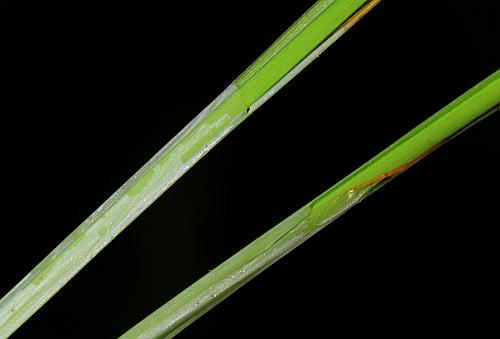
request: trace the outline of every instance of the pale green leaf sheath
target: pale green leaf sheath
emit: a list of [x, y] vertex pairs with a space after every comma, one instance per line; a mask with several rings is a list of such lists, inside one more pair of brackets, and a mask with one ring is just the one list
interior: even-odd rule
[[500, 95], [500, 70], [499, 70], [425, 121], [357, 170], [270, 230], [213, 270], [153, 313], [122, 336], [122, 338], [149, 338], [172, 337], [219, 303], [244, 284], [306, 240], [385, 183], [479, 120], [499, 109]]
[[0, 301], [0, 339], [9, 336], [76, 274], [84, 266], [142, 212], [226, 135], [285, 84], [309, 64], [317, 56], [337, 39], [365, 13], [379, 1], [357, 0], [320, 0], [308, 11], [274, 44], [263, 55], [187, 126], [72, 233]]

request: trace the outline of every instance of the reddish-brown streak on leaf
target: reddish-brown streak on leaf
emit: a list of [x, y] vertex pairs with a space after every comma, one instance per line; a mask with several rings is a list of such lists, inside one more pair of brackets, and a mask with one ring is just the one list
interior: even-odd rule
[[402, 165], [380, 175], [370, 180], [360, 184], [348, 190], [348, 192], [352, 192], [375, 184], [383, 180], [394, 176], [402, 172], [412, 166], [419, 161], [446, 143], [452, 140], [472, 126], [486, 118], [488, 116], [500, 110], [500, 106], [498, 103], [488, 111], [481, 116], [464, 127], [453, 135], [437, 144], [432, 147], [428, 150], [423, 153], [416, 158]]
[[[355, 13], [349, 18], [331, 34], [331, 36], [341, 31], [346, 31], [353, 27], [362, 18], [371, 10], [378, 4], [383, 0], [372, 0]], [[319, 52], [316, 56], [316, 58], [319, 58], [322, 52]]]
[[395, 168], [376, 177], [370, 180], [360, 184], [350, 189], [349, 191], [353, 191], [367, 187], [377, 183], [385, 179], [389, 178], [398, 174], [402, 172], [412, 166], [419, 161], [434, 151], [448, 141], [448, 140], [440, 143], [434, 146], [414, 159], [402, 165]]

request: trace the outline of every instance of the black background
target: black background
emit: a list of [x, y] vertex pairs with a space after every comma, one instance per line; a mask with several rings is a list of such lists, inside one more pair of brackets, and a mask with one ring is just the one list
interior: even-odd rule
[[[385, 1], [288, 85], [235, 130], [144, 213], [23, 326], [12, 338], [105, 338], [118, 336], [219, 263], [319, 194], [500, 66], [500, 3], [496, 1]], [[235, 78], [314, 2], [255, 0], [248, 2], [224, 1], [85, 1], [1, 1], [0, 18], [3, 84], [1, 109], [3, 194], [0, 246], [0, 295], [4, 294]], [[458, 334], [497, 337], [500, 296], [498, 217], [500, 118], [497, 113], [413, 167], [276, 264], [184, 331], [179, 337], [329, 337], [454, 336]]]

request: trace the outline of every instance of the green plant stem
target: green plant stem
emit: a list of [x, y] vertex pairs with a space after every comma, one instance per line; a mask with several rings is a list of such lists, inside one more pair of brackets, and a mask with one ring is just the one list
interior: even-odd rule
[[356, 0], [320, 0], [309, 10], [252, 65], [237, 79], [210, 105], [190, 123], [58, 246], [0, 301], [0, 337], [8, 337], [74, 276], [81, 269], [181, 176], [233, 129], [310, 63], [317, 56], [346, 31], [366, 12], [366, 8], [355, 14], [367, 2], [369, 8], [380, 1]]
[[251, 279], [299, 245], [357, 203], [379, 188], [385, 183], [482, 118], [497, 110], [500, 99], [500, 69], [425, 121], [343, 180], [300, 209], [213, 270], [146, 318], [122, 336], [122, 338], [147, 338], [170, 337], [178, 333]]

